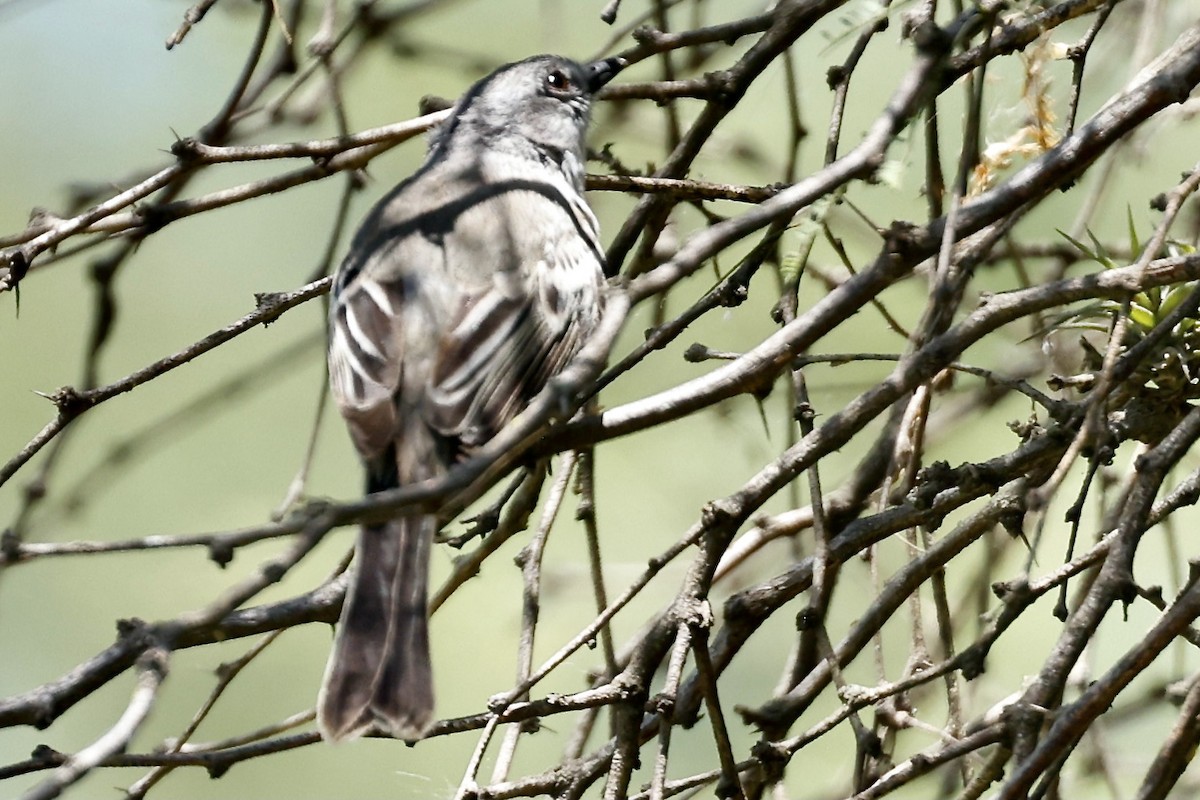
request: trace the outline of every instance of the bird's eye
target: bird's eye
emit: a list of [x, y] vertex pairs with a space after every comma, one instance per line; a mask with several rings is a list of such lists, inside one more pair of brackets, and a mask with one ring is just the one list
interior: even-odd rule
[[574, 87], [571, 79], [566, 72], [560, 69], [555, 69], [548, 74], [546, 78], [546, 85], [553, 93], [566, 93], [572, 91]]

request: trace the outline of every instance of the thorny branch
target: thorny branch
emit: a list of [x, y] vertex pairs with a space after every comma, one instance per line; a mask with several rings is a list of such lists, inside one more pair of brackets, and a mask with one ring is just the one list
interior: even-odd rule
[[[136, 686], [125, 709], [91, 745], [71, 754], [41, 745], [26, 759], [0, 765], [0, 781], [35, 776], [28, 798], [59, 797], [97, 768], [143, 768], [128, 795], [150, 797], [175, 770], [198, 765], [217, 778], [239, 763], [319, 743], [309, 726], [315, 687], [296, 687], [297, 711], [218, 742], [195, 741], [201, 722], [224, 713], [219, 698], [281, 632], [338, 618], [345, 561], [314, 589], [294, 574], [326, 534], [343, 526], [419, 511], [451, 519], [486, 501], [469, 533], [445, 538], [462, 552], [432, 603], [436, 611], [475, 580], [542, 506], [539, 529], [522, 556], [524, 592], [516, 680], [470, 714], [439, 720], [428, 737], [479, 735], [472, 755], [446, 782], [463, 798], [634, 796], [658, 800], [710, 786], [723, 798], [806, 794], [881, 799], [912, 783], [962, 798], [1067, 796], [1111, 758], [1075, 752], [1121, 733], [1117, 711], [1147, 704], [1129, 688], [1140, 681], [1176, 682], [1179, 714], [1164, 690], [1148, 703], [1172, 718], [1129, 775], [1145, 799], [1195, 787], [1199, 554], [1172, 537], [1169, 551], [1192, 566], [1185, 579], [1144, 543], [1175, 534], [1200, 498], [1200, 472], [1189, 457], [1200, 434], [1199, 256], [1181, 224], [1196, 216], [1196, 156], [1164, 143], [1147, 150], [1184, 179], [1128, 190], [1128, 224], [1113, 225], [1100, 203], [1131, 140], [1193, 141], [1180, 107], [1200, 86], [1200, 26], [1155, 3], [1129, 12], [1119, 0], [1065, 0], [1016, 9], [1005, 4], [879, 4], [858, 20], [840, 0], [787, 0], [743, 19], [702, 0], [656, 0], [640, 18], [616, 1], [592, 10], [620, 26], [607, 46], [632, 64], [597, 109], [595, 196], [628, 198], [624, 222], [609, 224], [612, 279], [598, 335], [526, 413], [443, 478], [351, 501], [305, 500], [307, 468], [288, 492], [290, 511], [224, 531], [58, 540], [41, 513], [82, 494], [63, 477], [64, 440], [123, 399], [325, 294], [361, 167], [442, 121], [446, 110], [351, 133], [345, 89], [371, 54], [485, 65], [417, 40], [405, 23], [423, 15], [435, 22], [447, 2], [360, 3], [342, 20], [335, 3], [262, 2], [243, 67], [210, 123], [170, 146], [171, 163], [143, 169], [59, 215], [46, 211], [0, 241], [0, 291], [19, 289], [92, 254], [96, 308], [83, 377], [49, 395], [53, 416], [0, 465], [0, 486], [36, 470], [0, 543], [0, 571], [196, 548], [221, 567], [260, 558], [193, 611], [151, 622], [123, 620], [113, 645], [0, 701], [0, 727], [37, 726], [51, 738], [77, 722], [82, 701], [132, 672]], [[99, 359], [119, 329], [114, 280], [150, 237], [166, 248], [186, 219], [346, 175], [320, 263], [301, 265], [291, 291], [262, 292], [249, 312], [115, 380], [99, 380]], [[254, 639], [228, 666], [179, 736], [150, 751], [138, 737], [151, 707], [182, 703], [166, 672], [175, 654]], [[263, 366], [150, 425], [127, 428], [97, 471], [118, 471], [175, 441], [166, 427], [201, 424], [210, 403], [236, 408], [276, 374]], [[588, 619], [564, 635], [546, 627], [558, 530], [569, 525], [572, 484], [590, 566]], [[622, 509], [637, 483], [655, 486], [663, 508], [679, 502], [670, 479], [621, 454], [664, 447], [678, 474], [703, 483], [706, 502], [683, 501], [688, 525], [671, 529], [656, 508]], [[761, 419], [769, 434], [742, 475], [697, 459], [689, 437], [725, 442], [734, 430], [713, 411]], [[1172, 32], [1136, 73], [1104, 76], [1094, 53], [1119, 46], [1135, 22]], [[198, 47], [219, 3], [203, 0], [187, 11], [167, 47]], [[1003, 71], [1024, 75], [1018, 98], [1035, 118], [1005, 129]], [[615, 571], [604, 555], [623, 526], [635, 542], [640, 568]], [[284, 142], [280, 125], [309, 124], [327, 112], [339, 135]], [[652, 373], [665, 358], [714, 366], [665, 383]], [[771, 80], [787, 87], [789, 108], [775, 116], [757, 104]], [[638, 345], [623, 336], [646, 306], [655, 320]], [[816, 743], [840, 742], [841, 762], [812, 764]], [[1037, 654], [1027, 683], [1005, 648]], [[227, 170], [250, 161], [266, 176], [238, 184]], [[805, 119], [827, 113], [822, 142], [806, 141]], [[701, 739], [710, 755], [702, 770], [680, 755]], [[1049, 543], [1081, 533], [1061, 564]], [[561, 736], [561, 759], [533, 745]], [[279, 550], [264, 560], [252, 548], [274, 539]], [[286, 596], [248, 605], [276, 583]], [[739, 332], [710, 324], [719, 308]], [[200, 174], [226, 188], [195, 191]], [[41, 303], [26, 303], [21, 316], [50, 313]], [[93, 500], [108, 484], [84, 479]], [[1112, 657], [1093, 645], [1119, 639]], [[509, 491], [487, 494], [512, 472]]]

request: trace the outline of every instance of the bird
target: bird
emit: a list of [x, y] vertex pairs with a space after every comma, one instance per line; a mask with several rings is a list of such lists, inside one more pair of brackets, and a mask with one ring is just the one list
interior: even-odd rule
[[[469, 88], [431, 138], [424, 163], [368, 211], [334, 277], [329, 312], [327, 357], [331, 392], [364, 467], [367, 495], [436, 478], [490, 440], [565, 368], [594, 331], [603, 309], [604, 257], [596, 218], [584, 197], [585, 141], [593, 98], [626, 64], [619, 56], [585, 64], [557, 55], [539, 55], [499, 67]], [[409, 515], [359, 528], [347, 591], [317, 703], [317, 725], [324, 739], [335, 743], [373, 732], [411, 741], [423, 737], [433, 720], [434, 700], [427, 603], [430, 550], [439, 524], [433, 515]]]

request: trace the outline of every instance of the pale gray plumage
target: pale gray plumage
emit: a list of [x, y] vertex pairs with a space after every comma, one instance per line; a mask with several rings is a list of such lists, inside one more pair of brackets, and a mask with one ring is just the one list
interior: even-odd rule
[[[595, 327], [601, 308], [603, 265], [596, 220], [583, 197], [584, 139], [592, 97], [624, 64], [615, 58], [584, 66], [557, 56], [538, 56], [503, 67], [472, 86], [436, 135], [423, 166], [376, 205], [362, 224], [336, 278], [331, 308], [328, 356], [332, 392], [366, 468], [368, 493], [438, 477], [455, 461], [490, 439], [570, 360]], [[318, 704], [318, 725], [325, 739], [336, 741], [377, 729], [404, 739], [421, 737], [432, 719], [433, 701], [426, 604], [429, 550], [437, 526], [432, 517], [411, 516], [364, 528], [359, 535], [351, 580]]]

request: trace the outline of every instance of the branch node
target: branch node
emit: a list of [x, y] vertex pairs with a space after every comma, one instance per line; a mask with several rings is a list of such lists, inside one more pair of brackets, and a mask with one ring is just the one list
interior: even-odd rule
[[738, 91], [736, 78], [730, 70], [720, 70], [706, 73], [704, 77], [705, 86], [709, 93], [710, 102], [720, 105], [731, 107]]
[[763, 786], [779, 782], [783, 778], [784, 770], [790, 759], [791, 755], [786, 747], [779, 741], [757, 741], [751, 748], [751, 754], [758, 762], [764, 774]]
[[631, 34], [632, 39], [643, 47], [650, 47], [655, 46], [662, 36], [661, 32], [651, 26], [643, 25], [635, 29]]
[[840, 700], [849, 707], [853, 708], [862, 706], [868, 703], [871, 695], [871, 690], [867, 687], [855, 684], [845, 684], [837, 688], [837, 694]]
[[30, 755], [30, 760], [48, 767], [60, 765], [66, 761], [66, 756], [62, 753], [45, 744], [40, 744], [35, 746]]
[[143, 237], [161, 230], [165, 226], [179, 218], [176, 207], [169, 203], [148, 205], [139, 205], [134, 213], [142, 230], [138, 232]]
[[1031, 594], [1031, 590], [1028, 580], [1022, 577], [1009, 581], [998, 581], [991, 584], [992, 593], [1002, 602], [1007, 604], [1024, 602]]
[[917, 24], [908, 31], [909, 38], [921, 53], [928, 54], [937, 54], [946, 52], [951, 44], [951, 38], [947, 32], [929, 19], [925, 20]]
[[286, 574], [288, 570], [288, 566], [277, 562], [269, 562], [261, 567], [261, 573], [266, 581], [272, 584], [279, 582]]
[[62, 387], [47, 398], [53, 402], [61, 416], [70, 419], [79, 415], [95, 404], [86, 394], [69, 387]]
[[802, 632], [816, 630], [820, 626], [823, 616], [820, 609], [810, 605], [797, 612], [795, 619], [795, 626], [796, 630]]
[[1027, 512], [1026, 498], [1024, 494], [1011, 496], [1002, 501], [1003, 505], [998, 518], [999, 523], [1012, 539], [1025, 538], [1025, 519]]
[[29, 266], [29, 260], [23, 249], [15, 249], [2, 254], [0, 258], [0, 292], [16, 289], [17, 286], [27, 273]]
[[960, 671], [966, 681], [971, 681], [986, 671], [986, 660], [987, 650], [985, 646], [973, 645], [962, 651], [958, 659], [960, 664]]
[[1181, 593], [1192, 587], [1200, 578], [1200, 560], [1194, 559], [1188, 559], [1188, 565], [1189, 569], [1185, 585], [1180, 590]]
[[263, 311], [268, 311], [278, 304], [281, 300], [282, 294], [278, 292], [262, 292], [254, 294], [256, 306], [256, 310]]
[[701, 513], [701, 520], [703, 525], [707, 528], [711, 529], [719, 526], [731, 520], [734, 516], [733, 510], [729, 508], [725, 501], [713, 501], [705, 504]]
[[20, 560], [21, 554], [21, 539], [11, 528], [7, 528], [0, 536], [0, 565], [7, 565], [16, 563]]
[[166, 677], [169, 672], [169, 659], [170, 651], [163, 646], [155, 646], [148, 649], [139, 656], [136, 662], [136, 668], [141, 671], [150, 671], [160, 680]]
[[932, 463], [920, 470], [916, 477], [914, 489], [909, 493], [909, 499], [916, 508], [923, 510], [931, 508], [939, 494], [957, 486], [959, 482], [959, 475], [946, 461], [940, 460]]
[[912, 223], [902, 220], [896, 220], [883, 231], [884, 247], [891, 258], [901, 262], [911, 261], [922, 249], [920, 238], [922, 230]]
[[826, 79], [826, 83], [831, 90], [836, 90], [847, 78], [847, 69], [842, 65], [834, 65], [827, 70]]
[[172, 144], [169, 152], [181, 162], [190, 163], [197, 161], [201, 156], [201, 143], [194, 137], [182, 137], [176, 139]]
[[140, 637], [147, 635], [150, 627], [148, 623], [141, 619], [136, 617], [119, 619], [117, 623], [118, 640], [135, 640]]
[[686, 624], [693, 633], [705, 632], [711, 629], [715, 622], [711, 605], [706, 599], [693, 599], [689, 600], [681, 600], [676, 604], [674, 616], [676, 621]]
[[683, 355], [684, 360], [690, 363], [701, 363], [708, 360], [712, 357], [712, 349], [698, 342], [689, 346], [685, 351]]
[[223, 569], [234, 559], [235, 549], [232, 544], [223, 538], [215, 538], [208, 543], [209, 559]]
[[665, 721], [675, 724], [674, 712], [676, 705], [676, 698], [667, 692], [661, 692], [654, 695], [648, 699], [645, 708], [646, 713], [651, 714], [655, 714]]

